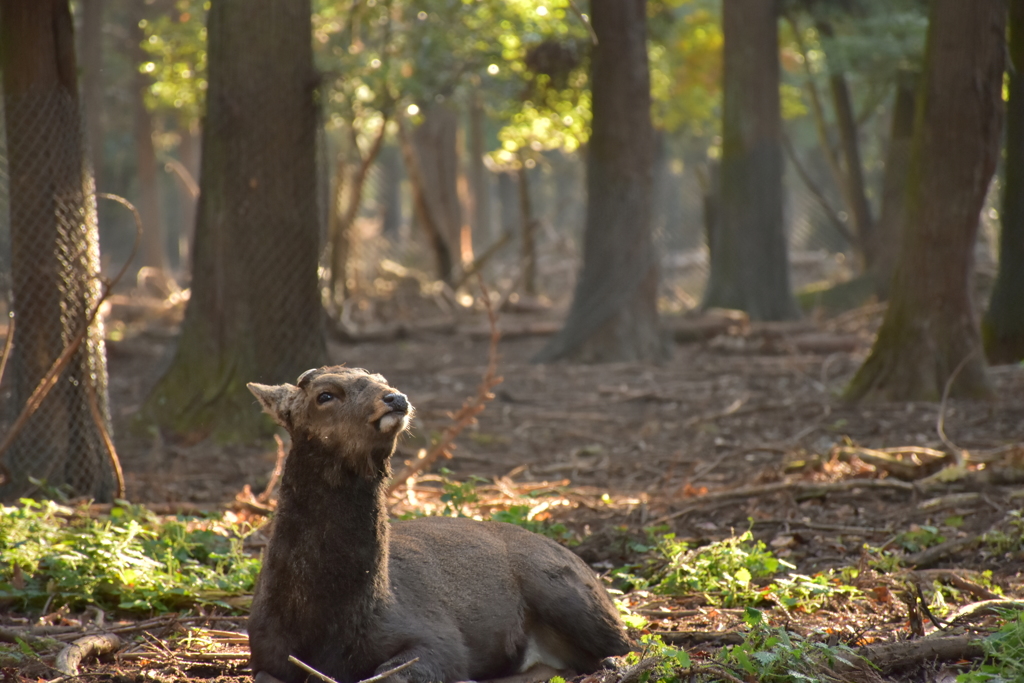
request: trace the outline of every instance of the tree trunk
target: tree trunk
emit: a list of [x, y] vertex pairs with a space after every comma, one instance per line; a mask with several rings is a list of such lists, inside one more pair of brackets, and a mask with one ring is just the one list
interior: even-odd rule
[[413, 207], [416, 222], [423, 231], [434, 254], [437, 277], [443, 282], [451, 283], [453, 274], [452, 270], [453, 266], [449, 242], [445, 239], [444, 230], [432, 208], [427, 195], [426, 182], [419, 158], [408, 133], [404, 120], [399, 119], [399, 140], [403, 158], [412, 189]]
[[777, 0], [746, 2], [742, 0], [723, 0], [723, 141], [721, 167], [721, 210], [711, 254], [711, 271], [703, 306], [740, 309], [748, 312], [753, 320], [779, 320], [797, 318], [799, 313], [790, 288], [787, 246], [783, 223], [782, 157], [777, 16]]
[[[523, 270], [523, 284], [525, 295], [536, 296], [538, 292], [537, 285], [537, 254], [535, 242], [536, 221], [532, 207], [528, 170], [525, 163], [521, 164], [517, 174], [521, 223], [520, 259]], [[520, 161], [525, 162], [525, 158], [520, 154]]]
[[356, 131], [350, 121], [350, 150], [339, 152], [334, 177], [332, 193], [332, 210], [329, 216], [329, 234], [331, 257], [331, 276], [334, 302], [339, 308], [351, 291], [358, 289], [357, 270], [349, 266], [358, 245], [353, 230], [357, 218], [362, 205], [364, 190], [369, 173], [380, 153], [386, 131], [386, 119], [366, 156], [359, 149]]
[[[71, 12], [67, 0], [0, 0], [0, 67], [2, 71], [8, 158], [12, 264], [12, 294], [16, 324], [11, 363], [13, 379], [13, 407], [18, 413], [54, 361], [83, 329], [99, 298], [99, 251], [94, 190], [83, 156], [83, 126], [80, 114]], [[92, 405], [108, 423], [106, 360], [101, 323], [97, 317], [63, 375], [4, 456], [11, 478], [0, 491], [5, 499], [36, 492], [28, 477], [40, 478], [52, 487], [67, 487], [72, 494], [108, 501], [114, 493], [114, 479], [100, 429], [92, 418]]]
[[403, 218], [401, 195], [401, 185], [403, 173], [400, 150], [392, 144], [388, 144], [382, 151], [380, 160], [381, 170], [381, 185], [379, 201], [382, 212], [382, 234], [393, 242], [398, 240]]
[[874, 233], [875, 240], [872, 249], [875, 255], [872, 276], [875, 282], [877, 295], [880, 300], [888, 300], [894, 268], [897, 262], [905, 213], [906, 186], [911, 149], [915, 108], [914, 95], [914, 75], [902, 73], [897, 84], [888, 145], [886, 154], [880, 215]]
[[1003, 192], [998, 273], [987, 311], [981, 324], [986, 356], [991, 363], [1010, 363], [1024, 360], [1024, 72], [1024, 0], [1009, 0], [1009, 53], [1012, 63], [1009, 73], [1009, 98], [1007, 106], [1005, 173]]
[[925, 67], [917, 95], [918, 105], [908, 180], [906, 214], [901, 249], [888, 309], [870, 356], [857, 373], [846, 393], [851, 400], [938, 400], [958, 369], [950, 388], [953, 396], [988, 396], [990, 391], [970, 287], [979, 216], [997, 160], [1002, 116], [1002, 82], [1005, 42], [1006, 6], [1002, 0], [935, 0], [931, 6]]
[[[844, 194], [863, 261], [862, 267], [868, 272], [874, 268], [876, 258], [875, 247], [874, 224], [867, 196], [859, 146], [858, 131], [847, 81], [844, 72], [833, 69], [830, 75], [829, 82], [845, 168], [842, 177], [844, 188]], [[819, 29], [823, 36], [834, 37], [831, 25], [826, 22], [818, 22]]]
[[139, 265], [165, 273], [168, 269], [166, 243], [161, 216], [157, 159], [152, 137], [153, 129], [152, 117], [145, 103], [145, 95], [152, 81], [137, 66], [150, 59], [140, 45], [146, 36], [139, 24], [143, 13], [137, 11], [130, 28], [128, 57], [134, 74], [132, 91], [133, 109], [133, 130], [136, 154], [139, 193], [137, 206], [143, 226]]
[[178, 249], [179, 267], [185, 282], [191, 277], [187, 271], [190, 260], [194, 240], [198, 193], [199, 157], [200, 159], [198, 124], [181, 125], [180, 132], [181, 140], [177, 149], [179, 166], [172, 163], [171, 169], [177, 179], [179, 190], [179, 203], [182, 220], [178, 235]]
[[432, 103], [424, 107], [422, 124], [413, 130], [412, 139], [419, 166], [423, 197], [435, 223], [438, 227], [451, 255], [459, 254], [461, 224], [461, 210], [458, 193], [458, 164], [457, 143], [458, 117], [455, 111], [444, 104]]
[[587, 215], [583, 241], [583, 263], [564, 328], [550, 340], [537, 357], [538, 362], [568, 359], [585, 362], [656, 361], [666, 357], [668, 350], [660, 330], [657, 309], [658, 265], [653, 247], [650, 223], [653, 180], [654, 135], [650, 115], [650, 86], [646, 39], [646, 0], [591, 0], [591, 21], [598, 38], [591, 59], [593, 129], [587, 152]]
[[103, 81], [102, 77], [103, 57], [103, 24], [104, 0], [82, 0], [83, 13], [81, 46], [82, 68], [82, 97], [86, 126], [86, 136], [89, 159], [96, 188], [102, 189], [103, 154], [104, 140], [103, 105]]
[[485, 113], [478, 96], [474, 93], [471, 100], [469, 112], [469, 164], [468, 173], [471, 187], [473, 214], [473, 229], [477, 244], [491, 244], [497, 237], [492, 227], [490, 198], [489, 173], [484, 163], [484, 157], [486, 150], [484, 135]]
[[192, 272], [192, 291], [174, 360], [145, 403], [144, 413], [167, 433], [195, 441], [211, 434], [230, 441], [252, 438], [268, 425], [253, 407], [246, 381], [277, 382], [293, 379], [305, 369], [323, 364], [326, 358], [317, 271], [319, 252], [316, 167], [317, 117], [315, 91], [318, 79], [312, 64], [310, 0], [216, 0], [208, 13], [209, 82], [206, 119], [203, 127], [201, 184]]

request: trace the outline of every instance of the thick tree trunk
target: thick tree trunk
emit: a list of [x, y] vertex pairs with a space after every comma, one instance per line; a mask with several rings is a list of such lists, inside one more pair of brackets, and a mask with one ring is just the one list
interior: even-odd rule
[[[98, 300], [99, 251], [94, 189], [83, 158], [83, 128], [79, 107], [72, 21], [68, 0], [1, 0], [0, 5], [0, 49], [9, 168], [13, 306], [16, 322], [10, 370], [14, 378], [12, 407], [18, 412], [54, 361], [83, 329]], [[114, 492], [114, 480], [101, 432], [92, 418], [93, 402], [104, 422], [108, 421], [106, 365], [102, 325], [96, 318], [64, 374], [4, 456], [11, 478], [0, 491], [4, 499], [30, 494], [37, 489], [28, 480], [33, 476], [54, 487], [69, 487], [73, 494], [108, 500]]]
[[877, 295], [880, 300], [886, 300], [889, 295], [893, 274], [898, 258], [905, 212], [907, 176], [910, 161], [915, 107], [914, 86], [915, 78], [910, 74], [902, 74], [897, 84], [885, 164], [880, 217], [875, 227], [873, 250], [875, 255], [874, 264], [871, 275], [875, 282]]
[[654, 134], [650, 116], [650, 87], [646, 40], [646, 0], [591, 0], [591, 21], [599, 40], [592, 50], [591, 71], [593, 122], [587, 153], [587, 215], [583, 241], [583, 263], [568, 316], [562, 329], [537, 356], [538, 361], [569, 359], [586, 362], [655, 361], [665, 358], [668, 350], [659, 328], [657, 307], [658, 265], [653, 247], [650, 223], [653, 177]]
[[253, 408], [246, 381], [277, 382], [293, 379], [304, 370], [322, 364], [326, 357], [318, 281], [319, 233], [316, 194], [316, 74], [312, 64], [310, 0], [216, 0], [208, 13], [209, 82], [206, 118], [203, 129], [201, 187], [193, 262], [192, 291], [174, 361], [146, 401], [144, 412], [166, 432], [195, 441], [209, 435], [238, 440], [254, 437], [265, 423]]
[[981, 324], [986, 356], [991, 363], [1010, 363], [1024, 360], [1024, 71], [1024, 0], [1009, 0], [1009, 54], [1013, 64], [1009, 71], [1009, 96], [1007, 111], [1005, 163], [998, 273], [987, 311]]
[[908, 184], [906, 213], [901, 250], [888, 308], [872, 352], [847, 389], [847, 397], [854, 400], [938, 400], [957, 369], [950, 391], [953, 396], [987, 396], [990, 391], [970, 287], [979, 215], [997, 161], [1002, 115], [1001, 97], [1005, 42], [1006, 6], [1002, 0], [936, 0], [932, 3], [924, 72], [917, 96], [917, 111]]
[[746, 310], [754, 320], [780, 320], [798, 317], [799, 313], [790, 288], [787, 246], [783, 223], [781, 120], [779, 93], [778, 18], [778, 0], [724, 0], [723, 5], [723, 150], [721, 164], [721, 211], [711, 253], [711, 272], [703, 306]]
[[144, 31], [138, 26], [143, 13], [139, 12], [134, 18], [129, 33], [129, 43], [128, 57], [134, 73], [132, 93], [133, 107], [133, 130], [136, 154], [139, 193], [137, 206], [142, 221], [143, 229], [139, 265], [165, 273], [168, 269], [166, 242], [160, 208], [158, 169], [155, 149], [152, 137], [153, 129], [152, 117], [145, 104], [145, 94], [152, 81], [137, 67], [149, 58], [140, 45], [145, 38]]

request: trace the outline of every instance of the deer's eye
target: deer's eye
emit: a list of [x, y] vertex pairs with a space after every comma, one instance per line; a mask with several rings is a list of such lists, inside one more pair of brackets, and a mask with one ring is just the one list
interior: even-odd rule
[[336, 398], [335, 395], [329, 392], [323, 392], [318, 395], [316, 400], [318, 404], [324, 404]]

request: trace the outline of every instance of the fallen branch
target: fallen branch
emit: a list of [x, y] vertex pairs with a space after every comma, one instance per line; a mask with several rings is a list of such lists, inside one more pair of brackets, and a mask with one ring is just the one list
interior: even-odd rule
[[79, 676], [79, 666], [83, 659], [93, 656], [98, 656], [114, 652], [120, 648], [122, 644], [120, 637], [112, 633], [103, 633], [83, 637], [76, 640], [71, 644], [65, 647], [56, 657], [55, 668], [67, 676]]
[[476, 417], [494, 396], [491, 390], [501, 382], [502, 378], [497, 375], [498, 343], [501, 337], [497, 322], [497, 316], [482, 278], [478, 278], [491, 329], [491, 336], [488, 355], [488, 364], [476, 394], [466, 400], [458, 411], [451, 415], [451, 424], [445, 429], [437, 443], [428, 452], [421, 451], [420, 456], [393, 478], [387, 489], [388, 495], [418, 473], [429, 467], [442, 456], [450, 458], [454, 441], [467, 426], [476, 422]]
[[920, 664], [926, 661], [956, 661], [980, 658], [984, 653], [981, 637], [973, 635], [949, 636], [943, 633], [913, 640], [865, 646], [859, 649], [858, 654], [876, 667], [882, 673], [886, 673]]
[[927, 465], [904, 461], [887, 452], [861, 447], [840, 446], [833, 449], [833, 454], [846, 463], [853, 457], [857, 458], [866, 463], [886, 472], [903, 481], [912, 481], [922, 478], [928, 474]]
[[962, 575], [970, 570], [930, 569], [912, 570], [906, 574], [911, 578], [917, 581], [930, 583], [936, 581], [948, 584], [959, 590], [970, 594], [979, 600], [998, 600], [999, 596], [983, 586], [968, 579]]

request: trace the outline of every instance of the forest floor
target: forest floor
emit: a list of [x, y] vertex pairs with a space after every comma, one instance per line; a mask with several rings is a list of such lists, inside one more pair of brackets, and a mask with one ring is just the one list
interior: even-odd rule
[[[445, 506], [485, 517], [505, 509], [557, 528], [576, 551], [599, 571], [644, 567], [659, 536], [668, 533], [696, 548], [750, 532], [801, 581], [850, 585], [860, 597], [836, 590], [786, 606], [767, 597], [763, 605], [768, 623], [810, 641], [854, 647], [897, 647], [878, 669], [838, 677], [845, 680], [950, 681], [980, 654], [976, 643], [965, 647], [962, 635], [992, 626], [992, 618], [978, 608], [947, 625], [957, 611], [993, 599], [1024, 598], [1024, 518], [1020, 515], [1024, 474], [1024, 366], [991, 367], [995, 400], [849, 406], [838, 398], [869, 349], [882, 311], [875, 305], [836, 317], [783, 325], [712, 324], [710, 333], [694, 321], [677, 320], [676, 342], [672, 359], [663, 364], [539, 365], [530, 362], [558, 318], [544, 307], [502, 313], [498, 325], [509, 333], [498, 344], [498, 383], [478, 420], [456, 439], [453, 455], [393, 494], [393, 513], [437, 513]], [[111, 401], [128, 499], [166, 513], [227, 509], [252, 516], [251, 494], [265, 488], [278, 456], [274, 445], [176, 444], [129, 429], [137, 407], [169, 358], [174, 326], [149, 321], [109, 344]], [[334, 340], [329, 344], [330, 361], [380, 372], [416, 406], [416, 420], [394, 459], [407, 462], [437, 440], [465, 399], [476, 395], [488, 364], [487, 317], [479, 311], [462, 313], [454, 326], [390, 328], [359, 344]], [[118, 682], [246, 677], [245, 655], [244, 618], [192, 614], [185, 623], [172, 617], [150, 623], [144, 654], [92, 665], [89, 671]], [[741, 642], [747, 612], [695, 591], [672, 596], [636, 589], [625, 597], [629, 607], [649, 622], [641, 629], [689, 652], [693, 665], [709, 664], [720, 647]], [[189, 624], [203, 627], [204, 649], [189, 639], [166, 640]], [[3, 677], [53, 678], [53, 672], [3, 670]], [[731, 680], [759, 680], [736, 669]], [[952, 468], [956, 453], [965, 458], [965, 468]], [[1, 618], [10, 627], [30, 622]]]

